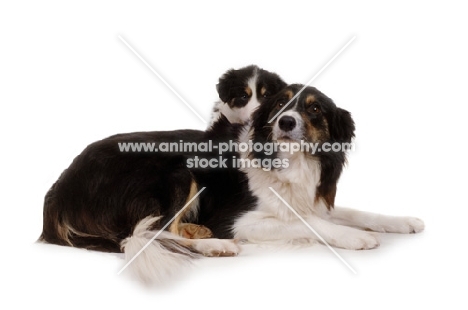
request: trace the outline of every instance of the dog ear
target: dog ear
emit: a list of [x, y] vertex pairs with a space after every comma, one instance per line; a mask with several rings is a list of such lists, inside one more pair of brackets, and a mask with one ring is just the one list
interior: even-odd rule
[[336, 108], [338, 109], [333, 114], [331, 122], [329, 125], [329, 129], [331, 138], [334, 142], [350, 142], [355, 136], [354, 132], [355, 130], [355, 125], [350, 113], [350, 112], [340, 108]]
[[220, 98], [222, 102], [227, 103], [231, 99], [230, 96], [230, 92], [232, 84], [233, 74], [234, 70], [232, 69], [227, 71], [224, 75], [220, 77], [217, 86], [216, 84], [216, 89]]
[[[268, 74], [263, 75], [263, 81], [262, 86], [268, 91], [269, 95], [268, 97], [275, 95], [287, 86], [287, 85], [280, 76], [275, 73], [268, 72]], [[266, 72], [268, 71], [264, 71], [262, 68], [262, 72]]]
[[225, 103], [228, 102], [229, 98], [229, 87], [227, 87], [225, 82], [221, 81], [216, 85], [216, 89], [221, 100], [221, 101]]

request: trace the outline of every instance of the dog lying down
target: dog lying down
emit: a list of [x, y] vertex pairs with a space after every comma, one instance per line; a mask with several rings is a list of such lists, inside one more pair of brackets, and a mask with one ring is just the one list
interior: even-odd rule
[[[303, 240], [324, 242], [335, 247], [353, 250], [372, 249], [380, 245], [377, 232], [414, 233], [424, 230], [424, 223], [417, 218], [389, 216], [336, 207], [334, 203], [338, 181], [346, 160], [346, 149], [339, 147], [351, 143], [354, 136], [354, 123], [349, 112], [337, 107], [332, 100], [315, 88], [295, 84], [287, 86], [279, 76], [254, 66], [231, 70], [221, 77], [217, 88], [222, 102], [216, 104], [211, 126], [205, 132], [190, 130], [120, 134], [96, 142], [88, 146], [62, 174], [45, 197], [43, 230], [40, 240], [51, 243], [109, 252], [124, 252], [129, 271], [145, 282], [157, 282], [165, 279], [193, 258], [204, 256], [233, 256], [239, 254], [240, 248], [236, 240], [258, 243], [268, 242], [287, 243]], [[172, 143], [181, 146], [176, 152], [122, 152], [119, 147], [124, 143], [149, 143], [157, 147]], [[209, 150], [195, 149], [195, 145], [210, 145], [214, 146]], [[182, 149], [182, 141], [194, 146], [189, 150]], [[303, 221], [315, 230], [316, 236]]]

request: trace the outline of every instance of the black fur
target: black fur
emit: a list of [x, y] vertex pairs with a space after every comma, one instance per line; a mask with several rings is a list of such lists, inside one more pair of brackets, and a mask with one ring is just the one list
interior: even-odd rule
[[[231, 108], [235, 107], [240, 108], [246, 105], [252, 96], [246, 92], [246, 87], [249, 79], [257, 73], [257, 77], [256, 92], [258, 101], [261, 103], [284, 88], [286, 84], [278, 75], [262, 69], [254, 65], [252, 65], [236, 70], [232, 69], [226, 72], [219, 80], [219, 82], [216, 86], [219, 96], [222, 102], [228, 103]], [[262, 88], [265, 88], [266, 92], [262, 95]]]
[[[45, 196], [43, 216], [43, 231], [39, 239], [51, 243], [111, 252], [121, 252], [121, 241], [130, 236], [139, 221], [148, 216], [163, 216], [153, 229], [161, 228], [185, 205], [193, 180], [199, 189], [206, 187], [199, 197], [200, 211], [192, 223], [210, 227], [214, 237], [223, 238], [232, 238], [231, 228], [237, 214], [247, 211], [255, 205], [255, 199], [248, 190], [248, 181], [245, 174], [232, 167], [232, 157], [235, 153], [224, 153], [222, 159], [226, 159], [227, 168], [187, 168], [188, 161], [196, 156], [207, 159], [220, 159], [216, 149], [213, 153], [197, 152], [174, 152], [170, 153], [154, 152], [121, 152], [117, 143], [150, 143], [193, 142], [198, 143], [212, 140], [214, 146], [219, 141], [237, 140], [239, 125], [229, 123], [226, 117], [222, 117], [205, 132], [193, 130], [183, 130], [164, 132], [144, 132], [115, 135], [89, 145], [62, 174]], [[264, 87], [266, 97], [279, 91], [285, 84], [277, 75], [254, 66], [250, 66], [236, 70], [230, 70], [221, 78], [217, 86], [220, 97], [231, 96], [243, 85], [244, 89], [252, 76], [257, 75], [257, 87], [259, 91]]]
[[[303, 139], [308, 142], [316, 142], [323, 146], [323, 143], [346, 142], [351, 142], [354, 137], [355, 126], [350, 113], [347, 111], [337, 107], [333, 101], [314, 87], [307, 87], [285, 110], [295, 110], [303, 116], [304, 121], [314, 128], [320, 135], [319, 140], [312, 140], [305, 132]], [[253, 126], [254, 128], [253, 143], [260, 142], [260, 143], [273, 142], [272, 137], [272, 128], [278, 118], [271, 123], [267, 123], [271, 118], [275, 116], [290, 99], [289, 94], [297, 94], [304, 85], [294, 84], [288, 86], [276, 95], [265, 102], [253, 115]], [[307, 155], [319, 159], [321, 168], [321, 179], [317, 191], [319, 196], [325, 199], [329, 207], [333, 207], [336, 190], [336, 185], [346, 162], [346, 153], [343, 149], [339, 151], [321, 152]], [[278, 154], [267, 155], [263, 152], [252, 152], [253, 158], [275, 158]], [[312, 95], [315, 99], [311, 105], [306, 104], [306, 99], [308, 95]]]
[[147, 216], [164, 216], [154, 229], [162, 228], [184, 205], [189, 194], [191, 181], [195, 180], [199, 189], [206, 187], [205, 191], [199, 196], [200, 209], [198, 218], [192, 222], [209, 227], [216, 238], [232, 238], [231, 228], [237, 213], [247, 211], [255, 205], [255, 198], [249, 194], [247, 178], [245, 174], [229, 166], [234, 153], [225, 153], [222, 158], [227, 158], [228, 168], [197, 168], [187, 169], [187, 160], [196, 156], [209, 159], [219, 157], [217, 150], [211, 153], [199, 152], [184, 153], [138, 152], [120, 152], [118, 142], [153, 142], [157, 145], [162, 142], [199, 142], [212, 140], [214, 145], [221, 141], [237, 140], [239, 125], [232, 125], [223, 117], [207, 132], [188, 130], [165, 132], [147, 132], [116, 135], [92, 144], [85, 149], [62, 174], [46, 195], [44, 207], [44, 225], [41, 239], [50, 243], [69, 245], [57, 231], [57, 227], [70, 227], [69, 243], [74, 246], [104, 251], [119, 252], [121, 241], [130, 235], [138, 222]]

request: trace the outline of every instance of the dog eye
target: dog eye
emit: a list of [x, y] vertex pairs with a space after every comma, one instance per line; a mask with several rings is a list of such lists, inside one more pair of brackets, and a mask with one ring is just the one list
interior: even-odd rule
[[263, 98], [266, 98], [270, 96], [270, 93], [269, 92], [265, 92], [263, 95]]
[[313, 106], [311, 110], [312, 110], [313, 113], [320, 113], [321, 112], [320, 107], [319, 107], [315, 105], [316, 106]]
[[241, 99], [246, 100], [248, 99], [248, 96], [245, 94], [241, 96]]
[[277, 107], [281, 108], [282, 107], [286, 104], [285, 103], [281, 101], [280, 100], [277, 104]]

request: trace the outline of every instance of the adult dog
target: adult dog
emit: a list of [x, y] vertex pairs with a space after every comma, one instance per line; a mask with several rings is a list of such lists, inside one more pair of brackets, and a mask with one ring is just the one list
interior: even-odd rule
[[[278, 146], [276, 151], [271, 151], [266, 154], [264, 150], [243, 153], [243, 158], [253, 160], [257, 159], [261, 165], [276, 160], [279, 167], [270, 171], [270, 166], [263, 168], [244, 168], [249, 180], [250, 191], [258, 200], [254, 209], [237, 217], [233, 227], [235, 238], [258, 242], [273, 241], [315, 240], [324, 241], [333, 246], [352, 250], [371, 249], [379, 245], [378, 235], [367, 230], [376, 232], [415, 233], [424, 230], [424, 223], [417, 218], [388, 216], [335, 207], [334, 202], [339, 178], [346, 160], [346, 149], [342, 147], [348, 145], [354, 136], [354, 123], [349, 112], [336, 106], [333, 101], [315, 88], [301, 85], [290, 85], [258, 109], [253, 116], [253, 124], [245, 129], [239, 140], [262, 145], [272, 144]], [[316, 235], [302, 222], [301, 218], [314, 228]], [[292, 212], [285, 202], [297, 212]], [[285, 160], [289, 164], [284, 167]]]
[[[45, 196], [43, 216], [43, 230], [39, 240], [50, 243], [108, 252], [124, 252], [128, 258], [141, 249], [137, 236], [143, 235], [148, 238], [148, 232], [169, 226], [159, 237], [134, 266], [142, 278], [161, 278], [167, 269], [166, 265], [172, 266], [199, 253], [209, 256], [234, 255], [240, 250], [232, 241], [211, 239], [197, 240], [202, 237], [232, 238], [232, 226], [238, 213], [249, 210], [255, 204], [256, 198], [249, 194], [247, 176], [230, 165], [225, 169], [187, 168], [189, 161], [201, 157], [213, 159], [218, 158], [217, 152], [207, 152], [194, 149], [188, 152], [182, 150], [169, 153], [155, 151], [165, 143], [185, 141], [184, 143], [196, 145], [207, 141], [216, 142], [237, 139], [241, 124], [248, 120], [252, 111], [287, 85], [277, 74], [252, 66], [236, 70], [228, 70], [219, 80], [217, 85], [220, 101], [216, 103], [210, 128], [206, 131], [186, 130], [163, 132], [141, 132], [116, 135], [96, 142], [88, 146], [61, 175]], [[162, 268], [144, 267], [145, 255]], [[148, 142], [156, 148], [137, 151], [142, 142], [146, 148]], [[183, 242], [172, 240], [177, 236], [190, 237]], [[197, 199], [193, 199], [201, 187], [207, 188]], [[224, 159], [233, 154], [225, 152]], [[185, 205], [184, 212], [179, 213]]]
[[[349, 112], [337, 107], [332, 100], [313, 87], [290, 85], [260, 104], [247, 125], [231, 124], [224, 116], [220, 116], [209, 130], [202, 134], [185, 131], [117, 135], [90, 145], [72, 164], [52, 187], [45, 199], [43, 240], [53, 243], [106, 251], [124, 252], [130, 269], [145, 281], [161, 280], [191, 259], [198, 256], [235, 256], [240, 250], [235, 238], [254, 242], [276, 242], [282, 243], [312, 241], [326, 242], [332, 246], [354, 250], [371, 249], [379, 246], [378, 232], [413, 233], [422, 231], [425, 225], [418, 218], [387, 216], [334, 207], [337, 184], [346, 160], [346, 149], [325, 147], [332, 145], [350, 143], [354, 136], [354, 123]], [[120, 153], [117, 145], [123, 141], [134, 143], [152, 141], [157, 147], [167, 142], [178, 143], [180, 139], [200, 144], [210, 141], [214, 145], [229, 145], [233, 147], [220, 154], [219, 149], [203, 152], [195, 150], [166, 153]], [[225, 167], [189, 166], [188, 162], [199, 159], [226, 161]], [[302, 221], [315, 229], [315, 235]], [[296, 148], [308, 145], [308, 149]]]

